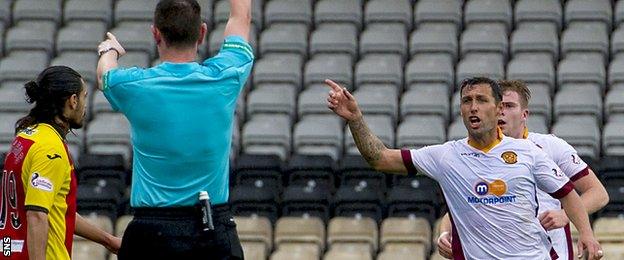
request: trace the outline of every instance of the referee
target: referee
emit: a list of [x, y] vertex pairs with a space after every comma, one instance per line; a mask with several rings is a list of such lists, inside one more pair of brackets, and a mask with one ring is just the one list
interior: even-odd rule
[[[98, 46], [99, 57], [97, 70], [99, 87], [115, 110], [124, 114], [130, 122], [133, 151], [133, 173], [130, 204], [135, 209], [135, 218], [126, 229], [119, 253], [119, 259], [243, 259], [243, 254], [228, 203], [228, 188], [229, 156], [234, 112], [237, 99], [250, 73], [254, 58], [248, 39], [251, 19], [251, 0], [230, 0], [231, 8], [230, 16], [225, 29], [224, 42], [218, 54], [200, 63], [196, 62], [198, 47], [205, 38], [207, 27], [201, 20], [199, 4], [194, 0], [161, 0], [156, 7], [152, 32], [162, 63], [152, 68], [119, 68], [117, 60], [126, 53], [113, 34], [107, 33], [107, 39]], [[212, 215], [202, 216], [203, 208], [199, 206], [199, 194], [205, 190], [210, 200]], [[214, 226], [207, 225], [211, 219]]]

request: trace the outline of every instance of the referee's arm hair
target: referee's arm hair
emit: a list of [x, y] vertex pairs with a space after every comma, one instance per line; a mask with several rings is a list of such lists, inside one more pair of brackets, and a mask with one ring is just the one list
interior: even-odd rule
[[236, 35], [242, 37], [247, 43], [249, 40], [249, 35], [251, 19], [251, 0], [230, 0], [230, 15], [224, 31], [224, 37]]
[[383, 143], [369, 128], [363, 118], [362, 112], [358, 106], [354, 96], [345, 88], [328, 79], [324, 81], [331, 89], [327, 98], [327, 106], [335, 113], [347, 121], [354, 140], [357, 147], [364, 159], [376, 170], [382, 172], [405, 174], [408, 172], [401, 155], [401, 151], [397, 149], [389, 149]]

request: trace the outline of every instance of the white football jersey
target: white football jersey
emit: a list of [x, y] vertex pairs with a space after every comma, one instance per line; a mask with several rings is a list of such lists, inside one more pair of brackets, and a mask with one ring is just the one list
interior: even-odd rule
[[[585, 176], [589, 173], [588, 166], [578, 155], [576, 150], [565, 141], [551, 134], [542, 134], [529, 132], [525, 137], [534, 143], [546, 153], [559, 167], [568, 178], [575, 181]], [[552, 241], [554, 249], [561, 259], [574, 259], [572, 248], [573, 245], [570, 233], [569, 226], [548, 231], [548, 234]], [[539, 204], [539, 214], [549, 210], [560, 210], [561, 206], [560, 201], [552, 197], [547, 193], [540, 190], [537, 195]]]
[[415, 150], [402, 150], [403, 161], [410, 173], [416, 173], [416, 169], [437, 181], [443, 190], [456, 231], [454, 237], [461, 246], [459, 253], [454, 249], [458, 259], [534, 259], [551, 259], [550, 253], [552, 247], [546, 232], [540, 224], [537, 215], [538, 204], [537, 199], [538, 188], [558, 199], [563, 197], [573, 190], [573, 185], [548, 155], [529, 140], [502, 137], [501, 141], [486, 153], [469, 145], [467, 138], [438, 145], [430, 146]]

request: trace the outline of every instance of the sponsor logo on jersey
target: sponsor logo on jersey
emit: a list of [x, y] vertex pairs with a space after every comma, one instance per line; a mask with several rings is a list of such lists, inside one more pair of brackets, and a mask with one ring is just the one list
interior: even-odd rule
[[563, 177], [564, 175], [562, 171], [560, 169], [556, 168], [552, 168], [552, 170], [555, 176], [559, 177]]
[[28, 127], [30, 128], [26, 128], [20, 131], [22, 132], [22, 133], [26, 135], [31, 136], [38, 131], [34, 128]]
[[503, 159], [505, 163], [509, 164], [513, 164], [517, 163], [517, 155], [515, 152], [511, 151], [506, 151], [501, 154], [501, 158]]
[[48, 179], [40, 176], [39, 173], [36, 172], [32, 174], [31, 181], [31, 186], [38, 189], [51, 192], [53, 190], [53, 186], [52, 182]]
[[469, 156], [479, 158], [483, 157], [482, 156], [482, 154], [474, 152], [469, 152], [471, 153], [460, 153], [461, 156]]
[[59, 158], [59, 159], [62, 158], [60, 155], [55, 153], [56, 154], [50, 155], [46, 155], [48, 159], [53, 160]]
[[581, 159], [577, 154], [573, 154], [571, 155], [572, 157], [572, 161], [573, 163], [578, 165], [579, 164], [581, 163]]
[[[468, 196], [467, 201], [472, 204], [491, 204], [512, 203], [516, 201], [516, 195], [505, 195], [507, 192], [507, 185], [503, 180], [497, 179], [490, 183], [483, 181], [478, 182], [474, 186], [474, 193], [478, 196]], [[486, 196], [488, 195], [494, 195], [492, 196]]]

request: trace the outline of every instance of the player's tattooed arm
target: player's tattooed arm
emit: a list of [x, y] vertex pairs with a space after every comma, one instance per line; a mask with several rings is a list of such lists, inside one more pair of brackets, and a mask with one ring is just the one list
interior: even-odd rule
[[364, 158], [371, 166], [375, 167], [382, 157], [382, 152], [387, 148], [379, 138], [375, 136], [367, 125], [362, 116], [360, 115], [359, 117], [353, 120], [348, 122], [349, 127], [353, 136], [354, 141], [360, 152]]

